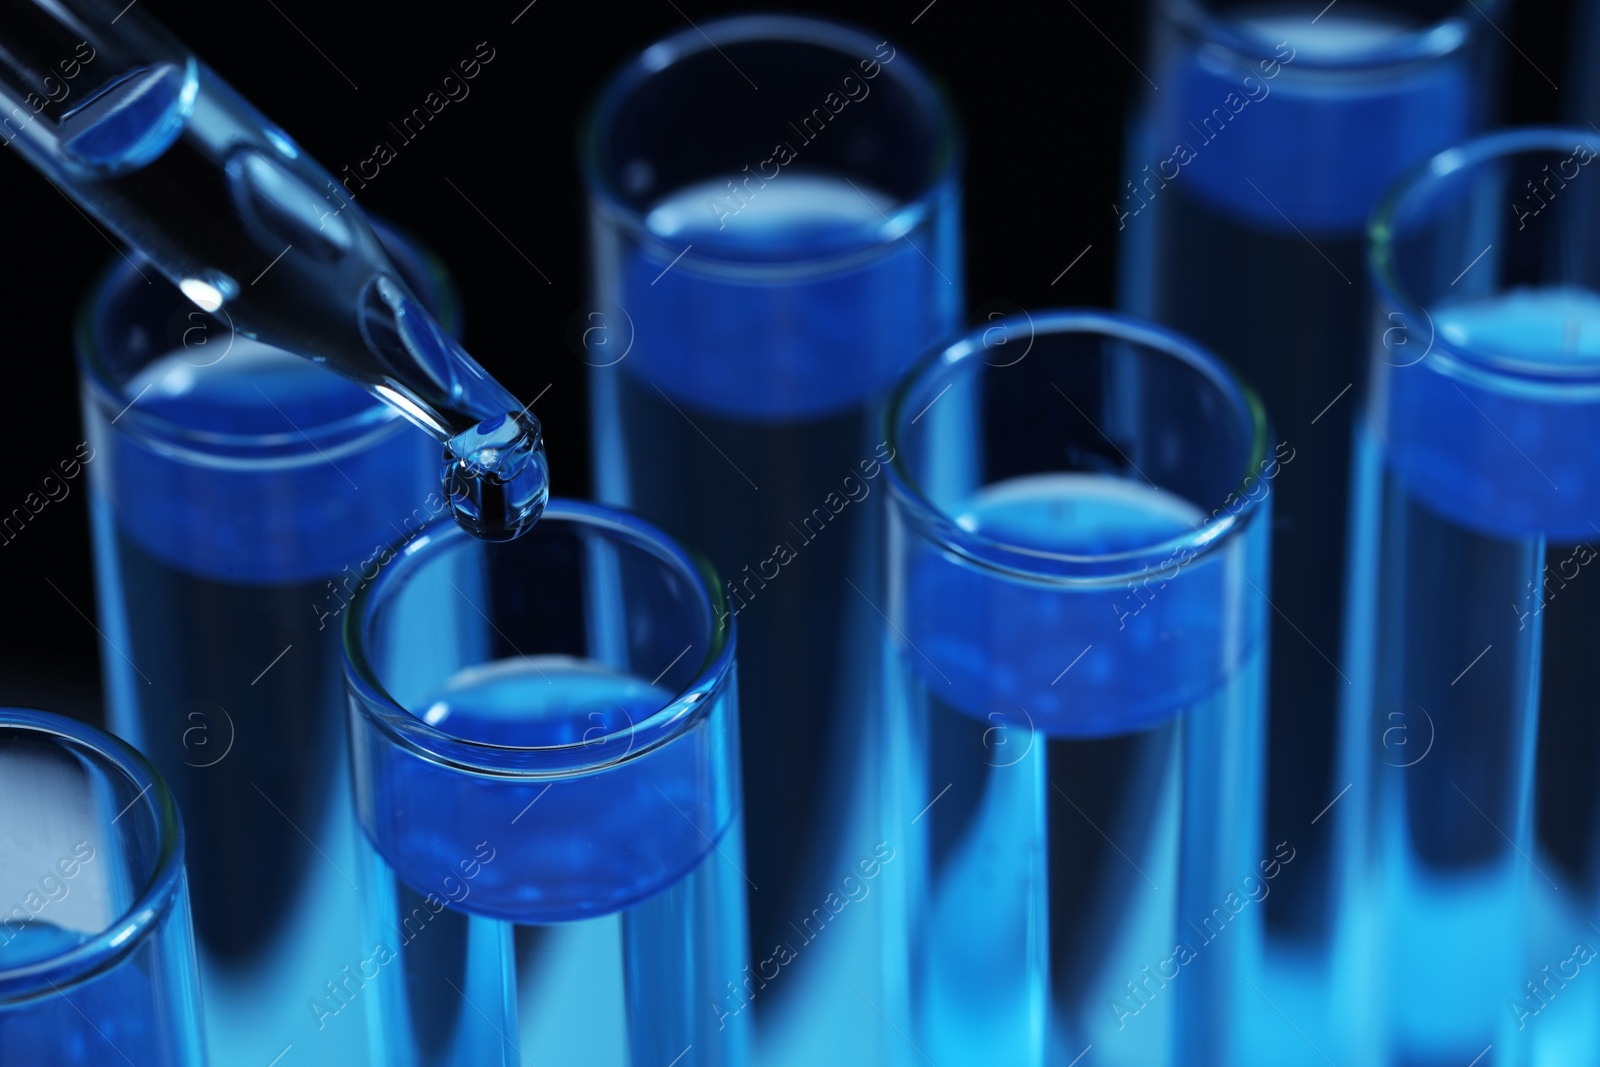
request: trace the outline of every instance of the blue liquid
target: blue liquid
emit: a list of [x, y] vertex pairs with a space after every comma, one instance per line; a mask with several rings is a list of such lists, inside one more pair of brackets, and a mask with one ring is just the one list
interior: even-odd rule
[[[738, 618], [743, 751], [750, 869], [750, 959], [764, 960], [884, 837], [875, 800], [883, 774], [875, 739], [877, 658], [882, 622], [871, 604], [882, 605], [882, 464], [893, 454], [878, 435], [874, 404], [903, 369], [958, 322], [961, 294], [953, 204], [934, 205], [940, 218], [899, 240], [903, 207], [875, 188], [788, 167], [719, 225], [704, 188], [682, 190], [645, 213], [655, 231], [644, 248], [629, 243], [599, 294], [626, 309], [634, 326], [634, 347], [619, 364], [592, 372], [599, 497], [636, 510], [706, 552], [730, 586], [730, 606]], [[891, 919], [885, 893], [847, 914], [851, 932], [804, 952], [753, 1007], [763, 1022], [761, 1055], [801, 1064], [839, 1056], [880, 1058], [902, 1042], [840, 976], [883, 1005], [876, 924]], [[739, 206], [723, 188], [722, 211]]]
[[[379, 1002], [373, 1033], [384, 1064], [667, 1063], [693, 1045], [681, 1063], [742, 1063], [747, 1017], [717, 1006], [743, 976], [742, 899], [737, 819], [696, 832], [693, 769], [680, 765], [688, 744], [669, 747], [623, 760], [595, 776], [535, 784], [475, 784], [404, 761], [388, 768], [395, 781], [377, 783], [380, 807], [391, 797], [397, 808], [362, 848], [372, 907], [365, 918], [368, 965], [357, 964], [357, 979], [377, 980], [378, 989], [362, 992], [363, 981], [328, 991], [322, 1005], [331, 1012], [359, 995]], [[461, 672], [419, 705], [422, 719], [460, 737], [520, 747], [591, 740], [601, 755], [626, 725], [643, 721], [671, 701], [673, 694], [587, 661], [548, 656], [501, 661]]]
[[[629, 263], [617, 303], [626, 308], [638, 331], [633, 351], [618, 367], [659, 388], [690, 412], [743, 422], [800, 422], [844, 414], [879, 395], [921, 350], [918, 341], [948, 320], [958, 293], [950, 268], [934, 266], [949, 256], [924, 231], [904, 239], [913, 222], [891, 196], [862, 183], [802, 171], [783, 174], [741, 202], [711, 183], [686, 188], [659, 202], [645, 217], [665, 259], [643, 253]], [[671, 259], [690, 244], [715, 260], [703, 263], [692, 252], [667, 271]]]
[[1578, 287], [1541, 287], [1516, 289], [1488, 298], [1453, 302], [1437, 309], [1434, 320], [1439, 336], [1457, 348], [1533, 366], [1556, 368], [1567, 364], [1579, 369], [1600, 357], [1600, 294]]
[[[0, 969], [14, 968], [62, 954], [92, 939], [93, 934], [57, 926], [45, 920], [34, 918], [18, 929], [9, 927], [4, 930], [7, 939], [0, 942]], [[22, 922], [13, 916], [13, 923]]]
[[[908, 638], [949, 678], [949, 690], [970, 707], [1003, 700], [1024, 707], [1034, 722], [1053, 733], [1093, 737], [1162, 722], [1187, 703], [1214, 688], [1242, 650], [1227, 651], [1215, 616], [1224, 591], [1222, 568], [1189, 564], [1175, 547], [1167, 565], [1132, 583], [1106, 583], [1093, 594], [1064, 597], [1058, 588], [998, 580], [942, 555], [929, 554], [914, 568], [915, 595], [930, 611], [912, 613], [906, 622]], [[1192, 533], [1207, 517], [1189, 502], [1138, 483], [1082, 474], [1049, 474], [1019, 478], [988, 487], [958, 523], [1004, 545], [1081, 557], [1158, 545]], [[1120, 650], [1117, 658], [1087, 655], [1080, 668], [1056, 677], [1073, 657], [1091, 646]], [[1048, 572], [1050, 557], [1039, 556], [1037, 566]], [[1124, 663], [1138, 660], [1141, 669], [1128, 672]]]
[[[924, 547], [911, 565], [905, 615], [916, 650], [905, 651], [913, 732], [922, 737], [926, 797], [943, 794], [917, 819], [928, 835], [928, 888], [913, 940], [916, 1010], [920, 1046], [933, 1062], [1069, 1063], [1092, 1043], [1097, 1063], [1168, 1064], [1177, 1046], [1198, 1062], [1233, 1062], [1238, 1024], [1234, 975], [1259, 952], [1260, 904], [1226, 907], [1227, 894], [1257, 870], [1263, 652], [1256, 640], [1219, 677], [1217, 651], [1202, 632], [1232, 630], [1216, 578], [1228, 565], [1218, 558], [1197, 559], [1170, 577], [1141, 615], [1119, 630], [1113, 605], [1125, 594], [1120, 583], [1065, 590], [1004, 579]], [[1027, 476], [985, 487], [957, 520], [963, 528], [1013, 546], [1074, 556], [1147, 547], [1189, 534], [1205, 515], [1180, 498], [1132, 481], [1073, 474]], [[1180, 943], [1190, 945], [1191, 959], [1159, 973]], [[1188, 651], [1209, 647], [1209, 661]]]
[[829, 176], [798, 171], [733, 198], [722, 181], [714, 179], [677, 191], [650, 210], [645, 220], [651, 234], [664, 240], [700, 242], [754, 263], [798, 261], [850, 250], [864, 232], [892, 225], [888, 220], [901, 208], [894, 198], [862, 182], [850, 184]]
[[[1229, 13], [1242, 24], [1242, 31], [1268, 47], [1284, 40], [1291, 40], [1299, 55], [1327, 61], [1371, 53], [1384, 47], [1398, 44], [1405, 35], [1420, 28], [1417, 23], [1392, 11], [1358, 1], [1321, 12], [1312, 4], [1292, 5], [1266, 3], [1235, 8]], [[1320, 15], [1313, 24], [1308, 17]]]
[[[0, 734], [0, 808], [6, 812], [0, 845], [0, 1063], [9, 1067], [91, 1067], [116, 1062], [183, 1067], [200, 1067], [204, 1061], [187, 891], [180, 868], [173, 883], [161, 867], [168, 831], [160, 823], [166, 801], [147, 792], [120, 756], [103, 753], [97, 741], [71, 740], [8, 715]], [[150, 908], [139, 898], [150, 891]]]
[[[125, 1059], [136, 1064], [200, 1063], [200, 1051], [184, 1043], [182, 1035], [188, 1024], [187, 1005], [166, 1003], [139, 964], [121, 966], [56, 993], [47, 990], [43, 998], [12, 1008], [0, 1007], [0, 1063], [22, 1067], [96, 1067]], [[53, 956], [87, 940], [88, 936], [36, 918], [0, 947], [0, 970]], [[169, 952], [182, 945], [181, 940], [157, 934]]]
[[[1484, 120], [1467, 57], [1459, 54], [1429, 62], [1383, 62], [1375, 57], [1393, 54], [1405, 36], [1423, 32], [1426, 24], [1367, 6], [1341, 3], [1319, 15], [1319, 3], [1274, 2], [1227, 10], [1227, 19], [1266, 60], [1230, 56], [1206, 47], [1174, 49], [1155, 81], [1168, 88], [1152, 96], [1154, 126], [1148, 170], [1236, 221], [1292, 237], [1296, 227], [1315, 238], [1359, 232], [1373, 206], [1413, 161], [1423, 159], [1481, 125]], [[1137, 167], [1130, 177], [1150, 199], [1142, 183], [1147, 172]], [[1121, 209], [1141, 209], [1142, 200], [1130, 195]], [[1173, 166], [1156, 165], [1169, 157]]]
[[549, 492], [539, 423], [457, 344], [405, 286], [369, 225], [348, 200], [349, 190], [301, 153], [296, 144], [194, 59], [137, 66], [115, 73], [126, 57], [104, 41], [108, 54], [88, 77], [109, 74], [59, 117], [58, 139], [29, 137], [24, 149], [92, 212], [143, 254], [204, 312], [222, 314], [231, 328], [326, 366], [377, 395], [448, 445], [441, 470], [454, 513], [467, 530], [487, 539], [512, 538], [535, 523]]
[[[1570, 286], [1514, 290], [1494, 297], [1462, 300], [1431, 309], [1438, 359], [1396, 368], [1390, 378], [1388, 445], [1395, 467], [1431, 506], [1462, 524], [1516, 539], [1533, 530], [1567, 542], [1590, 538], [1600, 507], [1600, 482], [1591, 459], [1600, 435], [1594, 416], [1600, 405], [1595, 388], [1578, 382], [1566, 385], [1558, 400], [1550, 395], [1565, 377], [1590, 375], [1600, 351], [1600, 295]], [[1454, 349], [1469, 348], [1483, 359], [1544, 380], [1543, 388], [1500, 389], [1468, 370], [1433, 370]]]
[[[1267, 838], [1300, 846], [1299, 866], [1266, 900], [1273, 969], [1256, 980], [1318, 1047], [1331, 1048], [1345, 1026], [1329, 996], [1339, 873], [1334, 866], [1338, 812], [1311, 822], [1344, 786], [1335, 769], [1339, 710], [1349, 687], [1332, 664], [1343, 664], [1353, 415], [1363, 400], [1371, 325], [1363, 228], [1382, 194], [1405, 170], [1484, 126], [1486, 86], [1465, 54], [1429, 62], [1381, 65], [1366, 75], [1309, 69], [1384, 50], [1418, 27], [1395, 12], [1341, 2], [1328, 10], [1323, 3], [1268, 3], [1228, 9], [1227, 16], [1269, 56], [1284, 41], [1275, 65], [1219, 63], [1213, 50], [1176, 45], [1155, 80], [1160, 86], [1131, 132], [1128, 177], [1116, 203], [1126, 255], [1118, 304], [1189, 335], [1228, 362], [1261, 396], [1278, 439], [1295, 449], [1295, 458], [1273, 482], [1272, 594], [1270, 667]], [[1274, 1010], [1246, 988], [1262, 1010], [1259, 1054], [1272, 1064], [1302, 1053], [1322, 1061]], [[1179, 144], [1195, 153], [1178, 167], [1165, 164]], [[1287, 1004], [1291, 981], [1305, 992]]]
[[[1347, 739], [1372, 800], [1371, 866], [1356, 866], [1357, 877], [1371, 878], [1370, 897], [1356, 896], [1357, 923], [1384, 947], [1389, 985], [1416, 995], [1378, 998], [1388, 1011], [1376, 1016], [1383, 1063], [1441, 1065], [1495, 1046], [1483, 1064], [1581, 1062], [1597, 1054], [1597, 1034], [1585, 1023], [1600, 994], [1577, 977], [1569, 987], [1529, 990], [1583, 942], [1593, 943], [1595, 868], [1589, 763], [1598, 748], [1591, 723], [1600, 687], [1590, 651], [1600, 631], [1600, 592], [1584, 579], [1594, 552], [1594, 399], [1587, 388], [1508, 390], [1452, 366], [1442, 354], [1386, 373], [1388, 416], [1382, 430], [1362, 428], [1356, 595], [1364, 599], [1371, 637], [1353, 662], [1357, 698]], [[1440, 343], [1548, 375], [1591, 367], [1599, 354], [1600, 300], [1581, 290], [1549, 288], [1460, 301], [1431, 311]], [[1399, 722], [1418, 735], [1415, 753], [1384, 746], [1384, 729]], [[1468, 950], [1459, 932], [1480, 930]], [[1539, 793], [1533, 793], [1536, 732]]]
[[[221, 333], [210, 345], [155, 356], [128, 387], [130, 396], [150, 387], [113, 428], [91, 413], [93, 514], [110, 719], [118, 733], [146, 753], [172, 787], [184, 819], [209, 1041], [216, 1063], [269, 1061], [291, 1043], [313, 1056], [355, 1066], [366, 1061], [361, 1006], [318, 1029], [305, 998], [356, 956], [358, 896], [344, 726], [344, 681], [338, 639], [346, 604], [383, 547], [448, 509], [436, 493], [436, 445], [389, 415], [359, 388], [301, 358], [237, 337], [223, 358]], [[211, 435], [200, 452], [147, 444], [138, 421], [153, 415]], [[113, 318], [103, 327], [117, 339], [136, 328]]]

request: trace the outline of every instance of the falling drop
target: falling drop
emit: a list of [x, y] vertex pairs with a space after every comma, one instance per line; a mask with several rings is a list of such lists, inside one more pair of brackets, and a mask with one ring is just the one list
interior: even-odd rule
[[542, 429], [536, 417], [526, 412], [496, 416], [451, 439], [444, 451], [443, 483], [455, 520], [470, 533], [484, 540], [512, 540], [536, 523], [542, 514], [549, 495], [548, 467], [542, 439]]

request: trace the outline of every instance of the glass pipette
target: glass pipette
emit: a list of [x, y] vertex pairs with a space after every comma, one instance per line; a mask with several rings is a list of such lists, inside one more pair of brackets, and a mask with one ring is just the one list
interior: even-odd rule
[[406, 286], [346, 188], [137, 6], [88, 0], [0, 0], [0, 142], [15, 149], [71, 200], [150, 261], [201, 309], [224, 317], [238, 332], [320, 363], [379, 396], [444, 444], [444, 482], [458, 521], [473, 533], [496, 540], [514, 537], [536, 522], [548, 494], [548, 473], [539, 421], [441, 329]]

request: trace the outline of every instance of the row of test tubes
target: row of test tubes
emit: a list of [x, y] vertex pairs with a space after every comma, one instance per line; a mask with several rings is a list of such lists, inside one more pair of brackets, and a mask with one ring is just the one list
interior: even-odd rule
[[[1589, 127], [1493, 131], [1504, 3], [1257, 5], [1157, 0], [1149, 50], [1152, 87], [1131, 113], [1118, 223], [1120, 311], [1018, 309], [963, 331], [961, 133], [949, 97], [895, 40], [814, 19], [756, 15], [711, 22], [653, 45], [609, 81], [579, 138], [592, 223], [592, 305], [571, 338], [588, 370], [598, 504], [559, 500], [517, 541], [479, 542], [451, 524], [434, 442], [354, 385], [238, 333], [119, 259], [86, 297], [77, 331], [110, 735], [41, 712], [0, 712], [1, 904], [0, 1064], [473, 1064], [1184, 1064], [1569, 1065], [1600, 1054], [1600, 792], [1594, 784], [1600, 581], [1585, 577], [1600, 519], [1600, 185], [1588, 176], [1600, 139]], [[380, 226], [383, 245], [446, 332], [460, 331], [460, 300], [443, 265], [399, 228]]]

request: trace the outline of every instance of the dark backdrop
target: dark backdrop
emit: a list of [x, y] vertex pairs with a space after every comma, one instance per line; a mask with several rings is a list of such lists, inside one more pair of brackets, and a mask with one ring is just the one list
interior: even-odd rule
[[[611, 69], [660, 36], [749, 6], [710, 0], [557, 0], [398, 4], [390, 0], [136, 0], [333, 171], [367, 157], [391, 120], [417, 104], [455, 63], [486, 41], [496, 52], [465, 100], [452, 105], [372, 181], [358, 202], [401, 223], [443, 255], [466, 296], [467, 348], [521, 397], [550, 388], [540, 404], [558, 494], [587, 495], [589, 467], [584, 365], [566, 347], [565, 325], [585, 295], [584, 216], [572, 150], [577, 117]], [[895, 0], [889, 3], [799, 2], [787, 9], [854, 21], [908, 50], [949, 84], [968, 131], [966, 243], [969, 308], [1000, 300], [1032, 309], [1069, 304], [1110, 306], [1116, 258], [1114, 215], [1124, 116], [1142, 81], [1146, 6], [1134, 0], [1070, 0], [1063, 4]], [[79, 213], [9, 150], [0, 148], [0, 304], [4, 311], [9, 447], [0, 470], [0, 513], [9, 512], [82, 437], [69, 335], [76, 301], [111, 249]], [[38, 706], [100, 719], [92, 568], [83, 481], [68, 498], [50, 506], [0, 549], [0, 703]], [[1571, 0], [1518, 0], [1488, 39], [1504, 50], [1508, 122], [1554, 121], [1576, 87], [1568, 52]], [[1082, 262], [1051, 284], [1087, 245]]]

